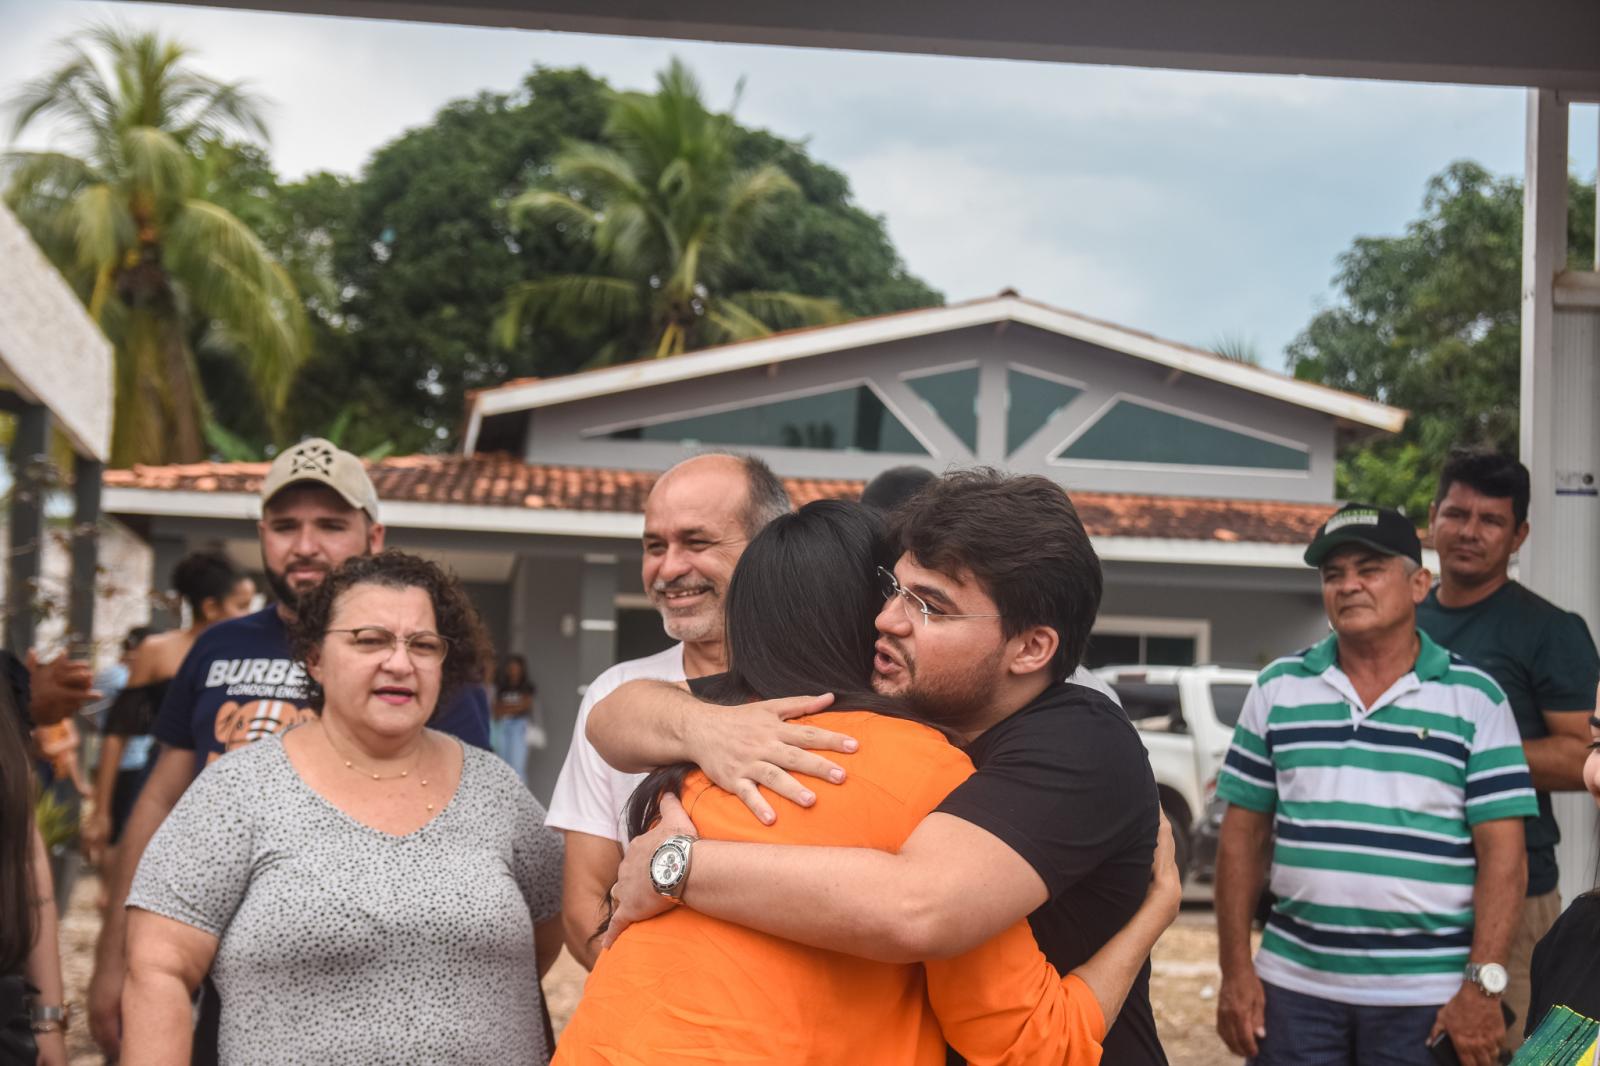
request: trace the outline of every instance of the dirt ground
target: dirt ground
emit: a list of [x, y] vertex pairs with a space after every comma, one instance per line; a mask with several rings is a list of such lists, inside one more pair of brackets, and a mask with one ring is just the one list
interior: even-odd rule
[[[1233, 1066], [1242, 1061], [1224, 1048], [1214, 1031], [1215, 993], [1218, 982], [1215, 927], [1209, 905], [1187, 904], [1179, 919], [1158, 944], [1153, 955], [1152, 999], [1159, 1031], [1173, 1066]], [[87, 876], [76, 885], [70, 909], [62, 924], [63, 960], [69, 1001], [83, 1003], [92, 967], [94, 939], [100, 922], [94, 904], [99, 885]], [[564, 952], [545, 981], [546, 994], [558, 1034], [580, 997], [585, 972]], [[79, 1013], [69, 1034], [69, 1054], [74, 1066], [97, 1066], [105, 1061], [94, 1047]]]

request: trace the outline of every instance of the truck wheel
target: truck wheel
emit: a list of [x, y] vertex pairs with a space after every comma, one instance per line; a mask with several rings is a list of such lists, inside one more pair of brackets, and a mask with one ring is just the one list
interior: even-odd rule
[[1159, 791], [1159, 800], [1171, 826], [1174, 838], [1175, 863], [1178, 868], [1181, 883], [1186, 883], [1190, 870], [1192, 851], [1192, 816], [1185, 801], [1178, 793], [1162, 787]]

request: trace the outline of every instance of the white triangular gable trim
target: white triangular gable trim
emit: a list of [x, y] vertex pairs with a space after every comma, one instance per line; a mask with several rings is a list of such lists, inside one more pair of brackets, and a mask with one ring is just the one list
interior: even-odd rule
[[634, 389], [655, 386], [1001, 322], [1016, 322], [1151, 362], [1179, 372], [1215, 381], [1326, 414], [1352, 424], [1397, 433], [1406, 421], [1406, 411], [1351, 394], [1294, 378], [1016, 296], [1002, 295], [958, 304], [860, 319], [834, 326], [812, 328], [675, 356], [483, 390], [475, 396], [464, 445], [465, 452], [472, 455], [482, 418], [567, 403]]

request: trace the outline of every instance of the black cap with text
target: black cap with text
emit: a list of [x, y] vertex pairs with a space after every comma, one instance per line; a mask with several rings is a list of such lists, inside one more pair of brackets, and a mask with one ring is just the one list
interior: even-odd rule
[[1383, 553], [1408, 558], [1420, 565], [1422, 561], [1421, 543], [1415, 528], [1407, 518], [1395, 510], [1367, 504], [1352, 503], [1346, 505], [1330, 516], [1318, 530], [1304, 556], [1305, 562], [1312, 567], [1319, 566], [1332, 550], [1348, 544], [1360, 544]]

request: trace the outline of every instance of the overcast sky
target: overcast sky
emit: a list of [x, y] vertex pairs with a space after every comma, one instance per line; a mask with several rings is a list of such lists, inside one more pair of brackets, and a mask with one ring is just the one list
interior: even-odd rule
[[[484, 90], [511, 90], [533, 64], [584, 66], [621, 87], [645, 88], [673, 54], [696, 69], [713, 104], [725, 106], [744, 77], [740, 120], [808, 143], [813, 156], [847, 173], [861, 206], [886, 217], [892, 237], [911, 269], [957, 301], [1012, 286], [1032, 297], [1203, 347], [1227, 336], [1253, 340], [1270, 367], [1317, 308], [1330, 301], [1335, 258], [1355, 236], [1396, 233], [1418, 212], [1425, 180], [1456, 158], [1474, 158], [1499, 173], [1521, 174], [1525, 96], [1520, 90], [1193, 73], [626, 39], [76, 0], [0, 0], [0, 96], [52, 64], [53, 43], [88, 22], [111, 19], [176, 35], [199, 51], [199, 64], [214, 76], [246, 79], [272, 103], [273, 159], [286, 176], [322, 169], [357, 173], [373, 149], [430, 117], [444, 102]], [[1595, 174], [1597, 109], [1573, 108], [1572, 166], [1587, 179]]]

